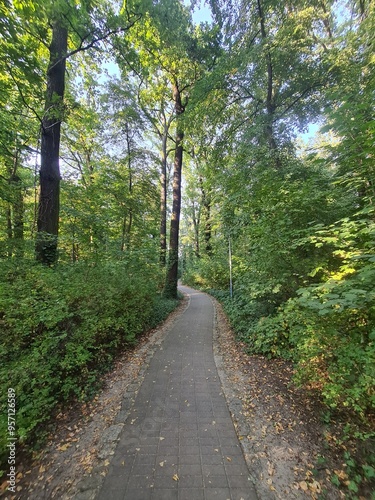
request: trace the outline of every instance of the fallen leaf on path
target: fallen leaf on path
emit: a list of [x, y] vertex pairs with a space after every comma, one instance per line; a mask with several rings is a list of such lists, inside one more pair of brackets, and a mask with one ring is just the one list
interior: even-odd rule
[[70, 443], [65, 443], [65, 444], [58, 447], [57, 450], [60, 451], [65, 451], [71, 446]]
[[178, 481], [179, 479], [179, 477], [176, 473], [173, 477], [173, 480]]
[[299, 484], [300, 488], [304, 491], [308, 491], [308, 485], [306, 481], [303, 481], [299, 482]]
[[270, 462], [267, 463], [268, 467], [268, 473], [270, 476], [274, 475], [275, 470], [274, 465]]
[[313, 480], [312, 483], [309, 484], [310, 490], [316, 493], [320, 493], [321, 491], [321, 486], [319, 482], [315, 480]]

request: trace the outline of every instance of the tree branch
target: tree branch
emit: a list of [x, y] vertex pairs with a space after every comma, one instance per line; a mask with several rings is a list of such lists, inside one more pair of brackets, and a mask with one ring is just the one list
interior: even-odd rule
[[51, 66], [47, 69], [50, 71], [59, 64], [65, 59], [65, 60], [69, 58], [79, 52], [83, 52], [92, 48], [98, 43], [107, 39], [113, 35], [121, 33], [130, 29], [142, 16], [140, 13], [137, 18], [124, 28], [118, 28], [109, 31], [95, 38], [90, 42], [84, 45], [85, 40], [93, 33], [89, 33], [83, 38], [81, 38], [81, 42], [79, 47], [69, 52], [64, 56], [58, 60]]

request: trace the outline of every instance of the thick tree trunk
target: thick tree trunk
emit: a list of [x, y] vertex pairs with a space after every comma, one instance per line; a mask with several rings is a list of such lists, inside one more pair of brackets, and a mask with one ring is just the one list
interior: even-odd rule
[[181, 94], [176, 81], [173, 87], [173, 96], [175, 104], [175, 112], [177, 120], [176, 141], [176, 145], [174, 163], [173, 190], [173, 197], [172, 214], [170, 226], [170, 238], [169, 257], [164, 292], [164, 296], [170, 298], [177, 298], [178, 269], [179, 233], [180, 218], [181, 206], [181, 182], [182, 176], [183, 144], [184, 133], [179, 118], [184, 111], [181, 99]]
[[63, 101], [65, 86], [65, 75], [68, 31], [58, 20], [54, 22], [52, 34], [52, 40], [49, 51], [50, 55], [49, 67], [47, 74], [47, 90], [44, 115], [42, 124], [41, 139], [41, 154], [40, 187], [37, 227], [36, 254], [37, 260], [44, 264], [51, 265], [57, 261], [57, 242], [59, 221], [60, 170], [59, 165], [60, 133], [63, 110]]
[[161, 166], [160, 183], [160, 264], [162, 268], [166, 268], [167, 241], [167, 237], [166, 233], [167, 229], [167, 136], [168, 130], [164, 130], [162, 138]]

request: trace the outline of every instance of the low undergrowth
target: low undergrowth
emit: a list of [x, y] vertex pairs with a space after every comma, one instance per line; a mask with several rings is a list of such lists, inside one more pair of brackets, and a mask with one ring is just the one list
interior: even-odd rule
[[[48, 423], [58, 409], [72, 401], [90, 399], [100, 387], [101, 375], [109, 370], [115, 357], [123, 350], [137, 342], [137, 338], [147, 329], [155, 327], [176, 307], [177, 301], [162, 299], [160, 291], [162, 280], [158, 267], [136, 259], [130, 262], [77, 263], [73, 265], [60, 265], [54, 269], [20, 261], [16, 266], [9, 263], [1, 263], [3, 282], [0, 291], [0, 320], [1, 342], [0, 353], [1, 407], [7, 408], [8, 388], [13, 389], [16, 397], [16, 435], [19, 447], [24, 450], [38, 448], [48, 432]], [[8, 428], [6, 412], [2, 412], [0, 423], [0, 463], [6, 468]]]
[[[375, 490], [375, 457], [373, 451], [375, 442], [374, 419], [375, 398], [374, 393], [374, 372], [375, 360], [373, 295], [370, 293], [349, 297], [346, 289], [331, 285], [327, 291], [323, 286], [302, 290], [300, 296], [289, 300], [270, 314], [265, 304], [260, 301], [247, 299], [243, 293], [237, 292], [231, 300], [228, 291], [205, 289], [221, 302], [238, 339], [246, 345], [248, 354], [262, 355], [271, 358], [282, 358], [292, 361], [295, 371], [293, 383], [319, 394], [326, 410], [321, 416], [322, 424], [326, 426], [327, 448], [340, 457], [342, 465], [332, 477], [333, 483], [344, 492], [346, 498], [373, 498], [370, 492]], [[362, 291], [367, 284], [362, 280]], [[198, 284], [188, 281], [193, 286]]]

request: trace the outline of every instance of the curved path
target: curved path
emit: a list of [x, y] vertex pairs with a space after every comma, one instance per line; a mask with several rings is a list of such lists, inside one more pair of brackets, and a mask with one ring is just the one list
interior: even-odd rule
[[223, 393], [214, 360], [212, 342], [214, 323], [214, 307], [209, 296], [186, 287], [179, 288], [190, 296], [190, 304], [174, 323], [161, 345], [152, 358], [130, 414], [126, 421], [104, 482], [97, 500], [173, 500], [256, 500], [257, 498]]

